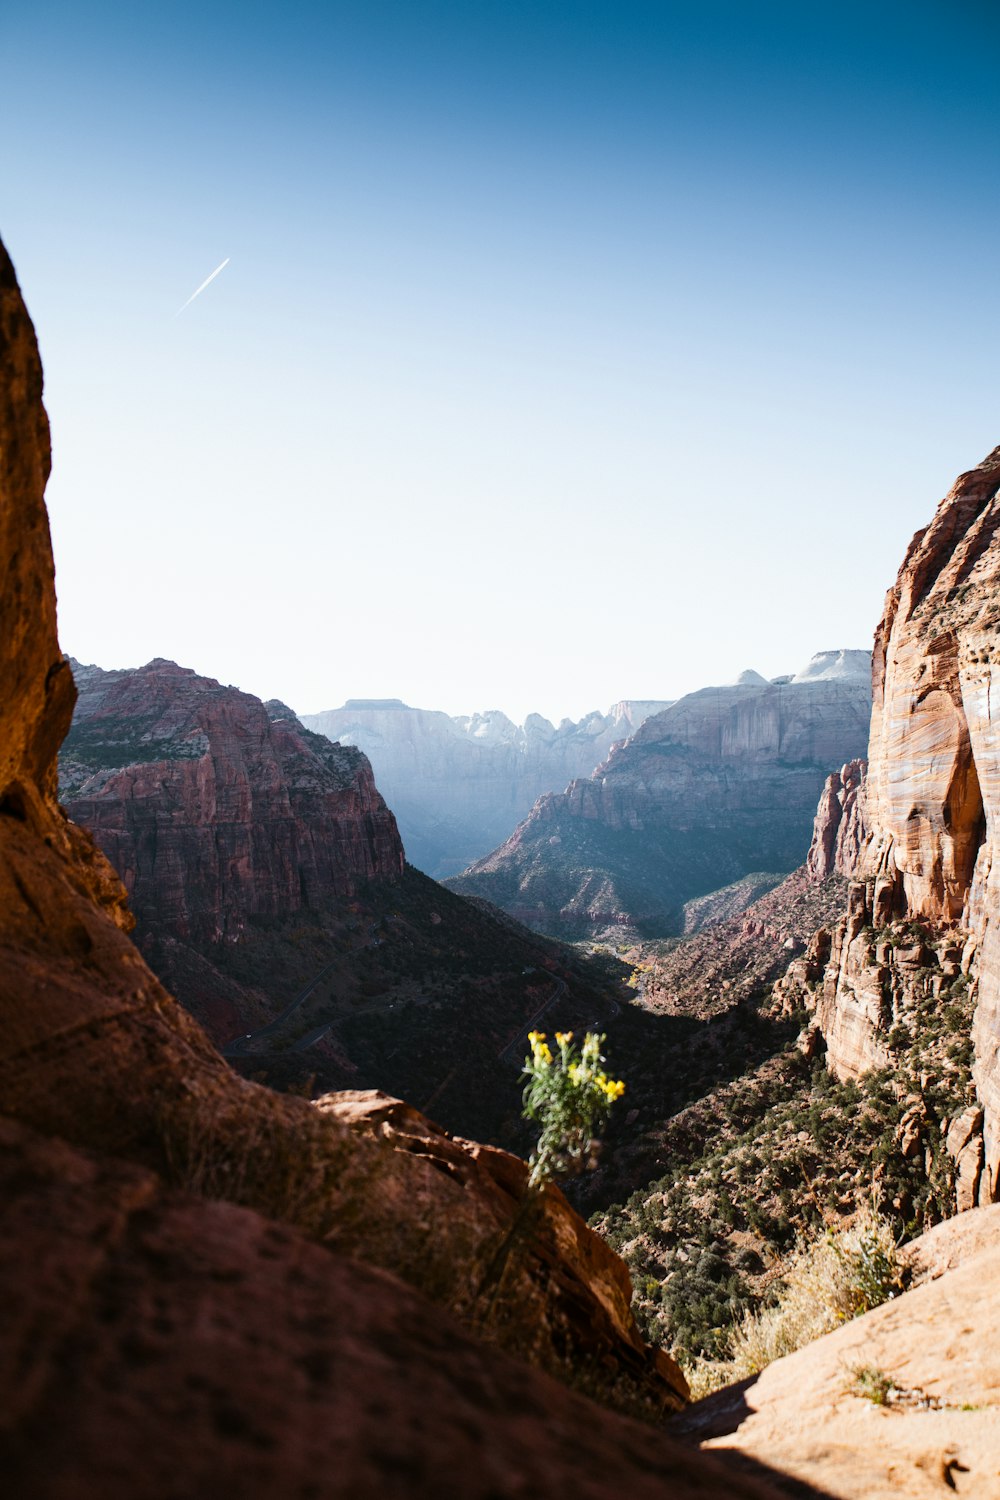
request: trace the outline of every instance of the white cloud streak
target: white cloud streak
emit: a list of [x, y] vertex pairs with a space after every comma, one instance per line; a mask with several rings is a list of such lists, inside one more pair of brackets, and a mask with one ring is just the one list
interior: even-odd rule
[[199, 286], [192, 294], [177, 312], [174, 316], [176, 318], [199, 296], [230, 262], [231, 257], [227, 257]]

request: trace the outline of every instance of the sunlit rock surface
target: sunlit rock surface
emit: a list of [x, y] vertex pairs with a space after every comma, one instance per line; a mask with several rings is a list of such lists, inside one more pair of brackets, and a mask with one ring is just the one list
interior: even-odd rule
[[1000, 1165], [1000, 860], [996, 856], [1000, 797], [1000, 448], [959, 478], [926, 529], [915, 534], [876, 632], [873, 672], [874, 694], [864, 812], [870, 834], [861, 858], [855, 855], [856, 832], [846, 837], [858, 878], [851, 890], [847, 915], [828, 936], [829, 959], [821, 980], [802, 991], [820, 1019], [832, 1068], [845, 1077], [891, 1061], [888, 1033], [922, 1000], [938, 999], [943, 1007], [956, 986], [969, 985], [974, 1001], [975, 1078], [983, 1115], [953, 1140], [962, 1205], [996, 1198]]

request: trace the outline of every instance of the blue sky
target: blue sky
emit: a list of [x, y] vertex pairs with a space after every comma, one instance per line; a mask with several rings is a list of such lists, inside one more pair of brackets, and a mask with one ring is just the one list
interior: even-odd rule
[[[994, 72], [1000, 22], [988, 3], [838, 5], [471, 0], [269, 5], [74, 6], [39, 3], [4, 17], [6, 83], [0, 102], [0, 225], [40, 332], [56, 458], [50, 497], [63, 647], [109, 667], [165, 655], [308, 712], [357, 696], [399, 696], [424, 706], [576, 715], [622, 696], [672, 696], [752, 666], [768, 675], [795, 669], [816, 649], [867, 645], [908, 540], [958, 474], [1000, 441], [997, 359], [1000, 118]], [[231, 264], [178, 319], [176, 309], [227, 255]]]

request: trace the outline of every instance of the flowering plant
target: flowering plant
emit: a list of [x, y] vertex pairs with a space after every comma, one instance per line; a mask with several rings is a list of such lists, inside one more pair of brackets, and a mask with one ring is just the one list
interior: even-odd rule
[[529, 1187], [539, 1187], [551, 1178], [575, 1176], [594, 1165], [600, 1132], [604, 1128], [611, 1106], [623, 1095], [625, 1088], [623, 1081], [609, 1079], [601, 1066], [605, 1061], [601, 1051], [605, 1036], [587, 1032], [581, 1048], [573, 1046], [573, 1033], [555, 1033], [555, 1054], [542, 1032], [529, 1032], [531, 1053], [525, 1060], [523, 1072], [527, 1079], [523, 1094], [524, 1118], [538, 1122], [541, 1128], [537, 1146], [530, 1160]]

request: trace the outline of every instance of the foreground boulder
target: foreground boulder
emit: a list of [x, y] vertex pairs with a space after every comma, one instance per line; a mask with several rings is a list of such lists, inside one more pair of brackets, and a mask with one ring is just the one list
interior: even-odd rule
[[21, 1500], [179, 1500], [214, 1494], [257, 1500], [309, 1495], [321, 1500], [463, 1496], [473, 1500], [626, 1493], [640, 1500], [775, 1499], [770, 1485], [740, 1478], [652, 1429], [609, 1412], [507, 1355], [467, 1336], [449, 1316], [391, 1276], [336, 1255], [294, 1230], [247, 1210], [170, 1191], [155, 1174], [106, 1155], [94, 1156], [0, 1119], [0, 1464], [7, 1493]]

